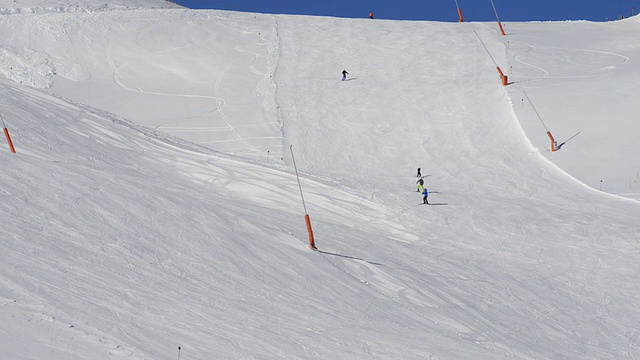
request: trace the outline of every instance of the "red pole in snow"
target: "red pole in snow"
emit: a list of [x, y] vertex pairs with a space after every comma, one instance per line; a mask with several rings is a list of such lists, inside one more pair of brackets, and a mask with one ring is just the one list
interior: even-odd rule
[[461, 10], [460, 8], [457, 0], [455, 0], [457, 10], [459, 17], [459, 22], [464, 22], [464, 21]]
[[551, 141], [551, 152], [555, 152], [557, 149], [557, 143], [554, 138], [550, 132], [551, 131], [547, 131], [547, 134]]
[[7, 140], [9, 146], [12, 153], [16, 153], [15, 149], [13, 145], [7, 128], [3, 118], [2, 117], [0, 113], [0, 119], [2, 122], [4, 129], [5, 136]]
[[4, 131], [5, 135], [11, 151], [12, 153], [16, 153], [16, 152], [13, 145], [7, 128], [5, 126]]
[[313, 233], [309, 216], [307, 212], [306, 206], [303, 195], [296, 164], [292, 148], [292, 145], [290, 145], [290, 149], [295, 170], [298, 184], [299, 185], [300, 193], [305, 213], [305, 220], [309, 236], [309, 247], [314, 250], [318, 249], [315, 244]]
[[496, 8], [494, 3], [493, 0], [491, 0], [491, 3], [497, 20], [502, 36], [504, 36], [506, 35], [504, 31], [503, 27], [500, 21]]
[[474, 31], [474, 32], [486, 51], [489, 56], [496, 67], [496, 68], [500, 75], [502, 83], [504, 86], [508, 85], [508, 81], [507, 77], [500, 68], [495, 61], [487, 48], [484, 43], [475, 30]]

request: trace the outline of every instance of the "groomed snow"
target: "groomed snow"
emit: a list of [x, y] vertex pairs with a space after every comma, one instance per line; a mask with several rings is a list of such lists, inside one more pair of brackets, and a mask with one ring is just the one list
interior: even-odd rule
[[[186, 10], [165, 2], [94, 3], [78, 12], [73, 3], [28, 2], [16, 5], [3, 0], [0, 33], [0, 110], [17, 152], [12, 155], [5, 144], [0, 177], [0, 358], [13, 359], [298, 359], [599, 359], [639, 357], [640, 255], [638, 129], [635, 101], [640, 92], [635, 80], [639, 70], [638, 17], [616, 22], [508, 23], [503, 38], [494, 24], [381, 21]], [[308, 249], [308, 235], [290, 150], [294, 153], [318, 251]], [[430, 206], [424, 206], [416, 188], [416, 168], [426, 176]], [[561, 142], [580, 132], [556, 152], [550, 152], [547, 129]], [[495, 65], [509, 75], [511, 85], [502, 87]], [[349, 72], [349, 81], [339, 81], [343, 68]]]
[[175, 9], [183, 7], [169, 0], [82, 0], [78, 1], [68, 0], [0, 0], [0, 14], [4, 15], [25, 13], [30, 14], [56, 12], [88, 12], [118, 10], [153, 9], [171, 8]]

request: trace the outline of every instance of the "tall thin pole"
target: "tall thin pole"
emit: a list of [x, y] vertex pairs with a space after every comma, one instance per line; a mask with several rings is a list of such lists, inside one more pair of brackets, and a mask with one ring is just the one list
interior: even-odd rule
[[493, 0], [491, 0], [491, 2], [496, 18], [502, 35], [504, 36], [506, 35], [503, 28], [500, 20]]
[[296, 164], [294, 154], [292, 149], [292, 145], [290, 145], [290, 150], [293, 162], [296, 175], [297, 179], [297, 184], [298, 182], [301, 197], [305, 215], [308, 214], [302, 190], [300, 181]]
[[459, 6], [458, 0], [455, 0], [457, 10], [459, 17], [459, 22], [464, 22], [464, 21], [461, 10]]
[[309, 215], [308, 216], [306, 205], [303, 194], [296, 164], [294, 154], [292, 149], [292, 145], [290, 145], [290, 150], [298, 183], [301, 197], [304, 210], [305, 214], [305, 220], [309, 236], [309, 247], [315, 250], [316, 248], [312, 228]]
[[531, 105], [534, 111], [545, 129], [550, 140], [550, 148], [551, 152], [555, 152], [555, 151], [559, 150], [559, 148], [557, 144], [557, 142], [549, 130], [531, 101], [525, 91], [523, 91], [523, 93]]
[[524, 90], [523, 93], [532, 107], [532, 108], [536, 114], [546, 131], [549, 132], [548, 128], [547, 127], [541, 117], [533, 104], [528, 96]]
[[506, 86], [507, 84], [508, 86], [508, 79], [507, 77], [500, 68], [482, 40], [476, 31], [474, 29], [474, 32], [484, 48], [487, 53], [496, 67], [497, 70], [500, 75], [502, 81], [502, 85]]
[[474, 32], [484, 48], [487, 53], [496, 67], [498, 67], [497, 63], [496, 62], [489, 51], [484, 43], [476, 31], [474, 29]]
[[494, 13], [498, 22], [500, 22], [500, 21], [495, 5], [493, 1], [494, 0], [490, 0], [494, 11]]

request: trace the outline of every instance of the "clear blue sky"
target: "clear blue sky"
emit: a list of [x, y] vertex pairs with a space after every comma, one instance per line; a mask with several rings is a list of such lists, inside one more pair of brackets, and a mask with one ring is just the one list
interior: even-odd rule
[[[295, 14], [346, 17], [351, 18], [366, 18], [371, 10], [378, 19], [458, 21], [456, 6], [456, 0], [288, 0], [173, 0], [178, 4], [194, 9], [214, 9], [277, 14]], [[630, 17], [633, 9], [636, 15], [640, 9], [640, 0], [494, 0], [501, 21], [590, 20], [595, 21], [616, 20], [621, 16]], [[490, 21], [495, 19], [490, 0], [457, 0], [466, 21]]]

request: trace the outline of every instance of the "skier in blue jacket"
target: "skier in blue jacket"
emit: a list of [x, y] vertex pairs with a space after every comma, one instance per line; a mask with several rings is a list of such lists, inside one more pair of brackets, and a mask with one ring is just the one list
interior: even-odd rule
[[423, 204], [429, 204], [428, 201], [428, 190], [425, 186], [423, 193], [422, 191], [423, 199]]

